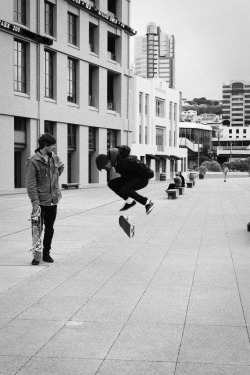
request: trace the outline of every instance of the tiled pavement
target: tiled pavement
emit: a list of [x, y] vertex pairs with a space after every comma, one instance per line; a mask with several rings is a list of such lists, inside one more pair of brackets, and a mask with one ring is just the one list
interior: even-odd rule
[[247, 224], [250, 219], [250, 177], [229, 179], [225, 184], [222, 178], [198, 180], [194, 188], [185, 190], [184, 195], [175, 200], [167, 200], [165, 192], [167, 182], [150, 183], [145, 192], [157, 205], [150, 215], [145, 215], [144, 207], [137, 205], [127, 213], [136, 224], [136, 236], [130, 240], [118, 226], [119, 209], [123, 203], [106, 187], [97, 187], [86, 189], [64, 191], [58, 211], [52, 255], [56, 262], [51, 265], [42, 262], [39, 266], [30, 266], [31, 254], [27, 249], [30, 245], [30, 225], [27, 220], [30, 213], [30, 204], [26, 194], [0, 195], [1, 224], [0, 236], [0, 374], [37, 375], [164, 375], [250, 375], [250, 234], [247, 230]]

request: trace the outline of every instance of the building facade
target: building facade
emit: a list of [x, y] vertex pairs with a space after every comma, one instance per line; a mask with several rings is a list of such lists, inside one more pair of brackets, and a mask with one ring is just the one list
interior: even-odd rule
[[212, 145], [212, 129], [209, 125], [205, 125], [197, 123], [185, 122], [180, 122], [179, 127], [179, 137], [180, 147], [187, 149], [188, 153], [188, 169], [193, 169], [199, 167], [200, 165], [201, 156], [205, 156], [209, 157], [211, 153]]
[[218, 162], [222, 163], [234, 159], [246, 158], [250, 156], [250, 147], [249, 149], [250, 141], [250, 82], [242, 81], [231, 81], [230, 84], [223, 84], [223, 99], [222, 103], [223, 107], [222, 121], [222, 125], [213, 139], [214, 151], [217, 155]]
[[106, 182], [106, 174], [100, 174], [95, 165], [95, 157], [100, 153], [107, 153], [107, 148], [121, 144], [130, 144], [132, 137], [132, 115], [131, 72], [129, 68], [129, 51], [130, 37], [137, 33], [129, 26], [130, 0], [99, 0], [91, 1], [69, 0], [1, 0], [0, 5], [1, 20], [0, 25], [0, 47], [4, 62], [0, 69], [1, 88], [0, 113], [0, 137], [5, 140], [0, 150], [1, 164], [0, 172], [1, 190], [25, 187], [25, 168], [26, 160], [36, 149], [38, 136], [45, 132], [53, 133], [57, 140], [57, 153], [64, 162], [66, 169], [61, 178], [61, 183], [76, 182], [81, 184], [100, 183]]
[[134, 94], [134, 107], [135, 119], [134, 117], [135, 128], [133, 140], [131, 145], [132, 153], [137, 155], [137, 157], [151, 167], [155, 173], [155, 179], [160, 179], [161, 175], [165, 174], [167, 179], [172, 178], [175, 172], [180, 171], [186, 173], [187, 159], [187, 151], [183, 149], [179, 148], [179, 107], [180, 93], [176, 90], [170, 89], [165, 81], [157, 78], [149, 79], [136, 75], [133, 80], [134, 84], [133, 88]]
[[231, 81], [231, 84], [223, 84], [223, 125], [233, 127], [242, 127], [250, 125], [250, 82], [240, 81]]
[[173, 35], [169, 35], [162, 31], [161, 28], [154, 23], [149, 23], [147, 26], [147, 32], [145, 36], [136, 36], [135, 39], [134, 51], [135, 57], [135, 73], [147, 78], [160, 78], [165, 80], [170, 88], [175, 88], [175, 40]]

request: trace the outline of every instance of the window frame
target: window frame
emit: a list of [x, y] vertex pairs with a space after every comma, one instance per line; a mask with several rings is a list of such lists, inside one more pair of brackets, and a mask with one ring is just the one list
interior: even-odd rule
[[73, 58], [69, 57], [68, 58], [68, 90], [67, 101], [70, 103], [77, 103], [77, 60]]
[[[45, 89], [44, 96], [47, 98], [54, 99], [54, 52], [53, 52], [49, 50], [45, 50], [44, 64], [45, 64], [44, 68], [45, 82]], [[49, 58], [47, 59], [46, 57], [48, 56]], [[48, 95], [47, 93], [48, 91]]]
[[[16, 39], [14, 39], [14, 91], [23, 93], [27, 93], [27, 43], [23, 41]], [[19, 50], [18, 46], [21, 46], [21, 50]], [[21, 89], [18, 89], [19, 85], [21, 85]]]

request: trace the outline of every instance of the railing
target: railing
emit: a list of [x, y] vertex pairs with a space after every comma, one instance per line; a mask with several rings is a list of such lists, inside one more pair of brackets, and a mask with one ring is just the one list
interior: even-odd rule
[[250, 146], [218, 146], [218, 149], [221, 150], [250, 150]]
[[116, 61], [116, 55], [113, 53], [109, 51], [108, 52], [108, 59], [115, 61]]
[[183, 146], [186, 147], [195, 152], [198, 152], [198, 144], [194, 143], [188, 139], [184, 137], [180, 137], [182, 138], [179, 138], [179, 146]]

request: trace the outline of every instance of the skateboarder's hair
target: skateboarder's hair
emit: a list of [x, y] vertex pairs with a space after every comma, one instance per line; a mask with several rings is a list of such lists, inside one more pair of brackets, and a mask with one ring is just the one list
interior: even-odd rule
[[102, 154], [101, 154], [96, 157], [96, 165], [98, 169], [99, 170], [101, 171], [107, 164], [109, 160], [107, 156], [108, 155]]
[[54, 136], [49, 133], [44, 133], [44, 134], [40, 136], [38, 140], [39, 148], [39, 149], [43, 149], [46, 146], [50, 146], [56, 144], [56, 140]]

